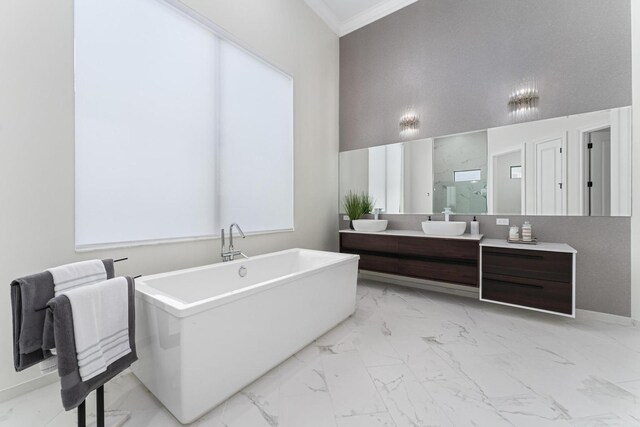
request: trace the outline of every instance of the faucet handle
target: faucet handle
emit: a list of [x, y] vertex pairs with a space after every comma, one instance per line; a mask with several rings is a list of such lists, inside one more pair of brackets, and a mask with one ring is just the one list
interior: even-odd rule
[[374, 219], [378, 220], [379, 218], [380, 213], [385, 209], [378, 207], [376, 208], [374, 208]]

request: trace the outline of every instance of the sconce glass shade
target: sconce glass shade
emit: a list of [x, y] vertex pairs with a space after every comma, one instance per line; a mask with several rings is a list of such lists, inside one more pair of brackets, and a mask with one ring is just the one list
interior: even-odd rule
[[537, 85], [535, 81], [529, 81], [518, 85], [509, 95], [508, 105], [511, 118], [515, 121], [519, 121], [531, 118], [536, 115], [538, 108], [539, 93]]
[[418, 114], [411, 112], [405, 114], [401, 117], [399, 122], [400, 136], [404, 137], [411, 136], [417, 134], [419, 127], [419, 119]]

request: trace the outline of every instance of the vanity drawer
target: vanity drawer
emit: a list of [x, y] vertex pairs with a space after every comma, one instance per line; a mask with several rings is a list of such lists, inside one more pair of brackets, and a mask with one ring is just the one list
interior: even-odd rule
[[402, 255], [421, 256], [429, 258], [469, 260], [477, 262], [479, 255], [479, 243], [476, 241], [466, 241], [453, 239], [425, 238], [418, 237], [412, 238], [402, 237], [398, 239], [398, 253]]
[[385, 236], [349, 233], [341, 233], [341, 249], [371, 252], [379, 252], [384, 253], [397, 254], [398, 245], [397, 238], [392, 236]]
[[491, 247], [484, 247], [482, 254], [482, 269], [483, 273], [487, 273], [501, 275], [568, 283], [572, 283], [573, 265], [573, 255], [569, 253], [540, 251], [536, 250], [495, 248]]
[[448, 263], [424, 260], [404, 259], [399, 259], [399, 272], [401, 275], [424, 279], [475, 286], [478, 286], [478, 273], [477, 266], [472, 264], [464, 264]]
[[510, 277], [505, 277], [498, 275], [483, 273], [481, 296], [482, 299], [500, 302], [555, 312], [572, 315], [573, 300], [573, 291], [571, 283], [567, 283]]
[[360, 254], [359, 266], [358, 267], [359, 269], [392, 274], [397, 274], [399, 270], [398, 263], [398, 259], [389, 257], [372, 255]]

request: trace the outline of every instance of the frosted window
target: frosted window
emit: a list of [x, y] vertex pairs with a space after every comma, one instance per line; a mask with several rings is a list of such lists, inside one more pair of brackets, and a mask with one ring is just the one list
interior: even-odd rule
[[456, 182], [481, 181], [481, 170], [476, 170], [454, 171], [454, 181]]
[[511, 166], [510, 169], [510, 178], [513, 179], [521, 179], [522, 177], [522, 166]]
[[226, 42], [221, 42], [220, 51], [221, 66], [220, 105], [220, 203], [222, 224], [239, 223], [245, 231], [260, 231], [290, 229], [293, 225], [293, 149], [292, 144], [293, 114], [292, 87], [290, 78], [280, 73], [249, 54]]
[[85, 246], [208, 236], [215, 235], [231, 221], [238, 221], [245, 230], [262, 231], [293, 228], [293, 186], [292, 81], [289, 77], [222, 39], [211, 30], [161, 0], [75, 0], [76, 193], [76, 247]]

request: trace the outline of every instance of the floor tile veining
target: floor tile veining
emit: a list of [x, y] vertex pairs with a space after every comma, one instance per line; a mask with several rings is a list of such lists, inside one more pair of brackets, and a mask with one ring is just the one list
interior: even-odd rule
[[[358, 289], [357, 311], [354, 315], [193, 424], [198, 426], [289, 427], [518, 426], [640, 426], [640, 326], [624, 326], [597, 321], [580, 321], [482, 303], [474, 300], [361, 280]], [[180, 425], [130, 372], [110, 382], [105, 388], [105, 406], [109, 411], [130, 411], [132, 417], [126, 426], [176, 426]], [[0, 426], [68, 426], [75, 424], [75, 413], [61, 410], [57, 383], [0, 404]], [[90, 414], [96, 409], [91, 398], [87, 408]]]

